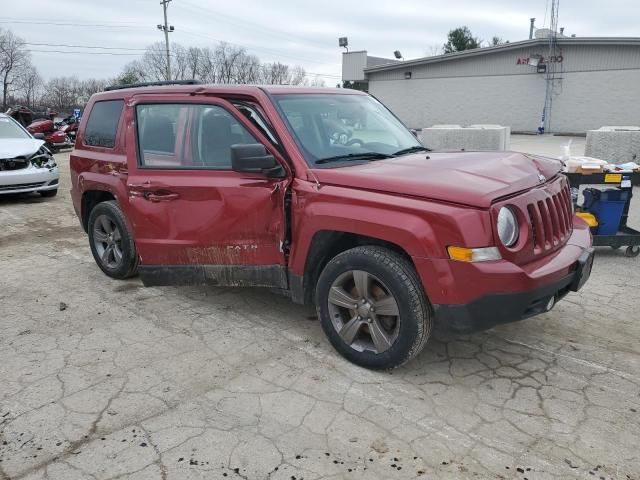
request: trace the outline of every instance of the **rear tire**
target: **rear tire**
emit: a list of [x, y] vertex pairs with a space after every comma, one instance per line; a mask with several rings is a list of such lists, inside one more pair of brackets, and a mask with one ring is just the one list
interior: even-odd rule
[[388, 249], [375, 246], [363, 246], [348, 250], [336, 256], [327, 264], [321, 274], [316, 287], [317, 310], [323, 330], [336, 350], [352, 363], [371, 369], [391, 369], [402, 365], [421, 352], [431, 332], [433, 315], [421, 283], [411, 263], [400, 255]]
[[47, 198], [54, 197], [57, 195], [58, 191], [57, 187], [56, 189], [52, 190], [42, 191], [39, 192], [42, 197]]
[[90, 247], [95, 260], [100, 269], [111, 278], [120, 279], [125, 279], [136, 274], [138, 262], [138, 257], [133, 238], [127, 227], [123, 214], [116, 201], [104, 201], [94, 207], [90, 214], [88, 224], [88, 231]]
[[640, 253], [640, 246], [635, 245], [637, 246], [630, 246], [626, 248], [625, 255], [628, 257], [632, 258], [637, 257]]

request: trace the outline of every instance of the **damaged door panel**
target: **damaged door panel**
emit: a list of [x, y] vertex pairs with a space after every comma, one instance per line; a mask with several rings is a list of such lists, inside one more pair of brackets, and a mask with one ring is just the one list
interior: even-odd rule
[[137, 162], [130, 164], [127, 185], [129, 193], [127, 209], [136, 240], [136, 246], [141, 259], [140, 276], [147, 285], [185, 284], [244, 285], [287, 287], [285, 256], [282, 248], [285, 239], [284, 196], [290, 178], [271, 178], [261, 175], [236, 172], [231, 169], [230, 144], [261, 143], [268, 145], [268, 141], [227, 102], [220, 99], [207, 99], [207, 104], [190, 99], [180, 102], [168, 103], [145, 96], [144, 100], [134, 103], [127, 120], [131, 126], [128, 141], [137, 146]]

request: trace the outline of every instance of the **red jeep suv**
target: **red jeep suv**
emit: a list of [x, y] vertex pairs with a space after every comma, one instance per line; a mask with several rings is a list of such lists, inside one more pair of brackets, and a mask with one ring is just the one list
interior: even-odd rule
[[593, 257], [589, 227], [573, 213], [571, 193], [558, 161], [514, 152], [433, 152], [419, 143], [413, 134], [381, 103], [365, 93], [347, 89], [203, 85], [187, 82], [169, 85], [149, 84], [109, 89], [90, 98], [71, 157], [72, 199], [98, 266], [110, 277], [122, 279], [138, 273], [146, 286], [198, 284], [269, 287], [285, 291], [294, 302], [315, 304], [322, 326], [332, 345], [349, 360], [365, 367], [382, 369], [399, 366], [421, 352], [436, 319], [463, 333], [548, 312], [567, 292], [579, 290], [590, 274]]

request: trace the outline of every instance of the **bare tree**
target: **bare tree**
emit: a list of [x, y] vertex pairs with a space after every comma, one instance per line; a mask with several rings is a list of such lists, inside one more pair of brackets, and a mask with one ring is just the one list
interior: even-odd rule
[[208, 83], [217, 83], [218, 74], [218, 70], [216, 60], [215, 51], [211, 50], [211, 49], [207, 47], [202, 49], [201, 48], [202, 58], [200, 64], [200, 71], [198, 77], [194, 77]]
[[289, 66], [278, 62], [263, 65], [263, 71], [262, 82], [266, 84], [281, 85], [288, 84], [289, 72]]
[[21, 86], [19, 91], [26, 107], [35, 108], [36, 104], [36, 99], [40, 98], [42, 94], [43, 80], [34, 66], [30, 65], [23, 69], [19, 82]]
[[237, 59], [235, 81], [240, 84], [254, 84], [260, 82], [262, 65], [261, 66], [259, 58], [254, 55], [244, 54]]
[[186, 51], [185, 61], [186, 65], [186, 72], [187, 78], [194, 79], [198, 78], [201, 73], [204, 54], [202, 49], [195, 47], [189, 47]]
[[435, 56], [440, 55], [443, 53], [443, 49], [441, 45], [437, 44], [433, 44], [428, 47], [427, 48], [425, 54], [427, 56]]
[[17, 87], [16, 83], [23, 73], [25, 69], [30, 66], [30, 56], [23, 39], [14, 35], [9, 29], [5, 31], [0, 31], [0, 81], [2, 82], [3, 110], [7, 109], [7, 101], [9, 93]]
[[78, 100], [82, 90], [80, 81], [75, 77], [57, 77], [49, 80], [44, 88], [46, 92], [43, 101], [52, 107], [60, 111], [78, 106], [80, 102]]
[[[172, 44], [172, 80], [196, 79], [209, 83], [236, 84], [256, 84], [260, 83], [277, 84], [303, 85], [308, 83], [306, 72], [301, 66], [290, 67], [279, 62], [262, 64], [257, 56], [247, 53], [244, 48], [221, 41], [213, 48], [184, 47], [178, 44]], [[163, 43], [157, 43], [148, 47], [142, 58], [129, 63], [117, 78], [118, 84], [128, 84], [137, 82], [166, 80], [166, 57]]]
[[320, 77], [316, 76], [312, 78], [309, 84], [310, 86], [317, 87], [326, 87], [326, 83], [325, 80]]
[[183, 80], [194, 77], [189, 76], [189, 72], [190, 62], [188, 49], [186, 49], [182, 46], [178, 44], [173, 44], [171, 53], [172, 75], [172, 80]]
[[290, 74], [288, 78], [288, 84], [293, 85], [303, 85], [307, 83], [306, 74], [304, 68], [299, 65], [295, 65], [290, 71]]
[[220, 42], [215, 50], [215, 56], [219, 71], [218, 81], [225, 84], [236, 83], [236, 76], [238, 65], [246, 55], [246, 52], [244, 48], [232, 45], [225, 42]]
[[96, 93], [103, 91], [111, 82], [107, 80], [103, 79], [88, 79], [80, 81], [80, 89], [79, 94], [75, 101], [74, 107], [80, 107], [86, 104], [91, 96]]
[[135, 60], [125, 65], [124, 69], [116, 79], [116, 83], [122, 85], [127, 85], [141, 82], [145, 80], [145, 70], [142, 62], [138, 60]]

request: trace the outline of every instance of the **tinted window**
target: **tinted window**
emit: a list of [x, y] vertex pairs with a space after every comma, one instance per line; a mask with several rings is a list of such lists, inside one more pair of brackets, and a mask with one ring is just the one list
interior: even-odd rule
[[121, 99], [113, 101], [104, 101], [95, 103], [91, 111], [89, 119], [85, 130], [84, 141], [85, 145], [110, 148], [115, 147], [115, 140], [119, 121], [124, 103]]
[[166, 168], [181, 169], [190, 168], [231, 170], [231, 145], [259, 143], [252, 134], [229, 113], [221, 107], [210, 105], [180, 104], [145, 104], [136, 106], [137, 126], [141, 166], [153, 168]]

